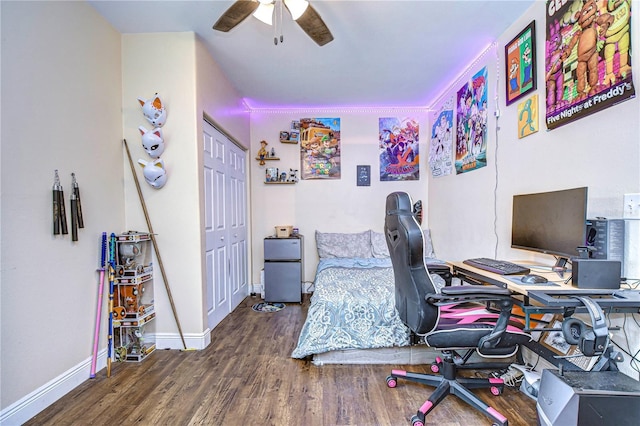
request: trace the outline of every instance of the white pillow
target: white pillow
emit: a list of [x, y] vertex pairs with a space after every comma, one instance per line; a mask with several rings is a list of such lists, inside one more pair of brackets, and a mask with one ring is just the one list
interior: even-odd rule
[[390, 255], [384, 233], [374, 232], [376, 231], [371, 230], [371, 246], [372, 256], [375, 258], [386, 258], [390, 257]]
[[424, 243], [423, 252], [423, 256], [426, 257], [435, 258], [436, 256], [434, 251], [429, 228], [424, 230], [423, 231], [423, 239]]
[[357, 233], [325, 233], [316, 231], [316, 242], [319, 258], [368, 258], [372, 257], [371, 246], [371, 237], [369, 231]]

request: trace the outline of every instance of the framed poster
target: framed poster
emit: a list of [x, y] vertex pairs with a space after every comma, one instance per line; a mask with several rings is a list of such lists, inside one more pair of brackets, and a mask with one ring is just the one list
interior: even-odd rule
[[357, 165], [357, 186], [370, 186], [370, 165]]
[[533, 21], [525, 28], [512, 40], [505, 47], [505, 65], [506, 87], [506, 105], [509, 105], [531, 91], [535, 90], [537, 86], [536, 77], [535, 21]]

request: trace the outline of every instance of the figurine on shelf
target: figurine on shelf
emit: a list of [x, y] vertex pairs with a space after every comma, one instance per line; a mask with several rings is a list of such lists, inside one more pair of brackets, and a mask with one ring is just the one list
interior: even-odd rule
[[265, 178], [265, 182], [277, 182], [278, 178], [279, 172], [278, 168], [270, 167], [265, 169], [265, 174], [266, 172]]
[[259, 151], [258, 152], [258, 157], [260, 161], [259, 164], [261, 165], [265, 165], [265, 160], [268, 156], [268, 151], [267, 153], [266, 147], [268, 144], [265, 140], [261, 140], [263, 141], [260, 141], [261, 147]]
[[287, 182], [291, 182], [295, 183], [298, 182], [298, 175], [297, 177], [298, 170], [290, 169], [288, 179], [287, 177]]
[[275, 149], [276, 148], [272, 147], [270, 155], [272, 157], [276, 157]]

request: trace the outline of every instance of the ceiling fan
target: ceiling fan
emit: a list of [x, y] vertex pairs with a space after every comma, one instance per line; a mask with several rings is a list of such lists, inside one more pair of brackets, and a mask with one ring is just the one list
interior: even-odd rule
[[237, 0], [228, 8], [213, 26], [213, 29], [224, 32], [228, 32], [252, 14], [257, 18], [266, 23], [272, 26], [272, 17], [277, 1], [283, 2], [285, 7], [288, 9], [292, 17], [311, 39], [321, 46], [325, 45], [333, 40], [333, 36], [328, 28], [316, 10], [311, 6], [307, 0]]

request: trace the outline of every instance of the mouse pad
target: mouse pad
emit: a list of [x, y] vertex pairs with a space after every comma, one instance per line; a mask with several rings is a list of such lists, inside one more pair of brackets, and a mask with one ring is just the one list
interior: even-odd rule
[[517, 284], [529, 286], [559, 286], [559, 284], [549, 281], [545, 283], [523, 283], [521, 280], [522, 276], [520, 275], [511, 275], [509, 276], [503, 276], [503, 278], [506, 278], [511, 281]]

